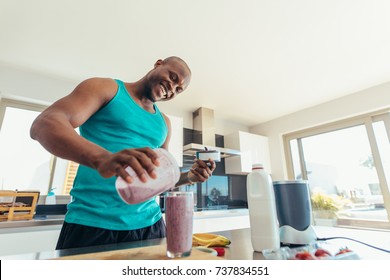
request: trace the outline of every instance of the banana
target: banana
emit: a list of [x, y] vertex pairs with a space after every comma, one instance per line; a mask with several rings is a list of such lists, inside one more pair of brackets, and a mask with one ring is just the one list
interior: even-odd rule
[[216, 247], [224, 247], [230, 244], [231, 242], [229, 239], [221, 235], [214, 234], [210, 233], [194, 233], [192, 237], [192, 246]]

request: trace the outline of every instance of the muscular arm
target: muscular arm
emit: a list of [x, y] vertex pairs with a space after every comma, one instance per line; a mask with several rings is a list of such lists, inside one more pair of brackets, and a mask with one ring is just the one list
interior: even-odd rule
[[98, 159], [109, 154], [107, 150], [90, 142], [76, 133], [74, 129], [84, 123], [89, 117], [110, 100], [115, 95], [117, 88], [116, 82], [110, 79], [94, 78], [83, 81], [77, 86], [72, 93], [56, 102], [41, 113], [33, 123], [30, 132], [31, 137], [40, 142], [41, 145], [51, 153], [62, 158], [74, 161], [93, 168], [97, 168]]
[[59, 100], [49, 107], [39, 115], [32, 125], [30, 132], [32, 138], [40, 142], [43, 147], [53, 154], [62, 158], [74, 161], [86, 166], [96, 169], [102, 177], [108, 178], [115, 175], [120, 176], [130, 184], [133, 180], [125, 170], [126, 166], [131, 166], [141, 180], [147, 182], [147, 172], [151, 178], [156, 178], [155, 167], [159, 164], [157, 154], [150, 148], [125, 149], [114, 154], [78, 135], [74, 129], [82, 124], [99, 109], [113, 98], [117, 90], [117, 84], [111, 79], [93, 78], [80, 83], [71, 94]]

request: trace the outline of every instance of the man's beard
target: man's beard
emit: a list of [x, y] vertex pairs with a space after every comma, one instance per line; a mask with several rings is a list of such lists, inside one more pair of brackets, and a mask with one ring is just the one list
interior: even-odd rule
[[152, 90], [149, 86], [146, 91], [146, 95], [145, 97], [154, 103], [156, 102], [156, 101], [153, 95]]

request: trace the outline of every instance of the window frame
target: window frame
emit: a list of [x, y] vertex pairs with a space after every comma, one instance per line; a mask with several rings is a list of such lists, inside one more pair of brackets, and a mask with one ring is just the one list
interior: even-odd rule
[[20, 109], [28, 110], [32, 111], [41, 112], [46, 109], [49, 105], [45, 105], [40, 103], [36, 103], [22, 100], [8, 98], [6, 97], [0, 97], [0, 132], [1, 130], [6, 110], [7, 107], [10, 107]]
[[357, 116], [328, 123], [288, 133], [283, 135], [283, 145], [285, 156], [285, 161], [288, 180], [295, 180], [292, 153], [290, 143], [291, 140], [297, 140], [301, 172], [303, 181], [308, 179], [305, 162], [303, 149], [301, 143], [302, 138], [313, 136], [349, 128], [360, 125], [364, 125], [365, 127], [377, 173], [386, 211], [389, 218], [388, 224], [390, 225], [390, 196], [389, 183], [386, 179], [384, 167], [383, 167], [379, 150], [375, 136], [373, 125], [374, 122], [383, 121], [384, 123], [389, 141], [390, 141], [390, 107], [377, 111], [364, 114]]
[[[15, 98], [4, 97], [0, 97], [0, 134], [2, 127], [7, 107], [31, 111], [40, 112], [44, 111], [49, 105], [50, 104], [44, 104], [39, 102], [29, 101], [24, 100]], [[47, 192], [51, 191], [50, 190], [50, 185], [52, 184], [55, 174], [55, 166], [57, 159], [57, 157], [53, 155], [53, 167], [48, 179], [49, 179], [49, 186]]]

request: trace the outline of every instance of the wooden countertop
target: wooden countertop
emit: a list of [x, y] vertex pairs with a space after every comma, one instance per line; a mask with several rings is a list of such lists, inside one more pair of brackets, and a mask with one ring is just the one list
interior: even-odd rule
[[[83, 254], [73, 255], [56, 258], [54, 259], [61, 260], [170, 260], [171, 258], [167, 257], [166, 252], [166, 248], [165, 244], [151, 246], [118, 250], [113, 250], [104, 252], [100, 252]], [[218, 257], [209, 253], [204, 252], [194, 248], [191, 252], [190, 256], [181, 259], [186, 260], [222, 260]]]

